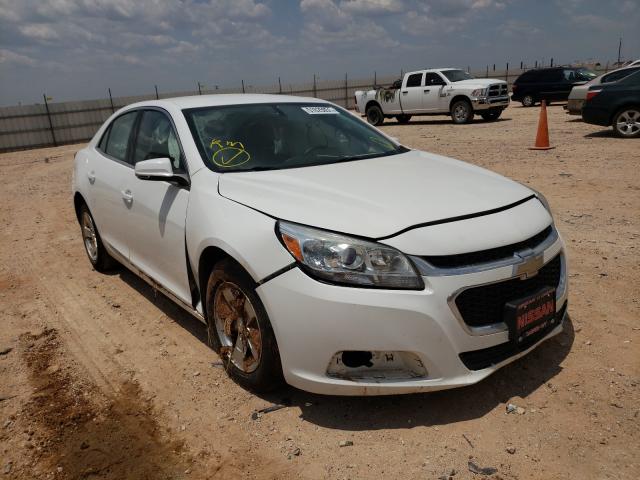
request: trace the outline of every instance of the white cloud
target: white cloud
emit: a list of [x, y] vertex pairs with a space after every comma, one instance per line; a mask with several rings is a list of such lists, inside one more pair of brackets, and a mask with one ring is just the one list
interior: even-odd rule
[[345, 0], [340, 3], [341, 9], [348, 12], [367, 15], [368, 14], [381, 14], [402, 12], [406, 8], [404, 4], [401, 0]]
[[38, 63], [35, 60], [27, 56], [16, 53], [6, 49], [0, 49], [0, 64], [10, 65], [11, 64], [27, 66], [34, 66]]

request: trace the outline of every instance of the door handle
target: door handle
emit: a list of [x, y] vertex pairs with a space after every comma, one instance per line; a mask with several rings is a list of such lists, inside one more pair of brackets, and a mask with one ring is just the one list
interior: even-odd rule
[[122, 191], [121, 192], [123, 200], [127, 203], [131, 203], [133, 200], [133, 195], [131, 191], [127, 189]]
[[402, 91], [403, 95], [407, 95], [408, 93], [408, 91], [403, 91], [403, 93]]
[[87, 172], [87, 177], [90, 183], [93, 184], [95, 181], [96, 177], [94, 172]]
[[424, 93], [426, 93], [430, 92], [430, 89], [426, 89], [425, 88]]

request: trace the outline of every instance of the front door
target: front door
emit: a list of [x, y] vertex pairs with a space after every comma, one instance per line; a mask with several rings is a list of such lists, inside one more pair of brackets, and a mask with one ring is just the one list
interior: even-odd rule
[[445, 87], [446, 83], [442, 77], [437, 72], [427, 72], [425, 75], [425, 80], [423, 90], [423, 110], [427, 112], [434, 111], [432, 112], [442, 111], [442, 110], [446, 111], [447, 109], [445, 105], [446, 101]]
[[[185, 225], [189, 194], [188, 188], [164, 181], [138, 179], [132, 171], [131, 187], [132, 199], [131, 213], [130, 260], [133, 264], [176, 296], [187, 303], [192, 303], [188, 279], [185, 240]], [[165, 157], [171, 159], [176, 173], [186, 173], [184, 157], [174, 128], [167, 113], [161, 110], [149, 110], [143, 112], [139, 124], [132, 153], [132, 160], [134, 164], [138, 161]]]

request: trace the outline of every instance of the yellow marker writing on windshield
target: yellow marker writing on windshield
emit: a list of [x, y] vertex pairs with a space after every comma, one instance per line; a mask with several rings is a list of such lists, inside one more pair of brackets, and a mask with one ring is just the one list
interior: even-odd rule
[[212, 139], [210, 146], [211, 150], [216, 149], [211, 157], [214, 164], [222, 168], [233, 168], [247, 163], [251, 158], [250, 154], [246, 151], [242, 142], [238, 141], [223, 141], [220, 139]]

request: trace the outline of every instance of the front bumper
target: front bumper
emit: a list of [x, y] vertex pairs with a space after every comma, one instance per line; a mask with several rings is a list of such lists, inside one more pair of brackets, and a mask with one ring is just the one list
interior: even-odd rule
[[[460, 355], [468, 352], [484, 350], [508, 343], [508, 332], [505, 325], [497, 323], [485, 331], [473, 331], [466, 326], [450, 303], [457, 293], [466, 288], [515, 278], [513, 264], [488, 270], [444, 276], [423, 276], [426, 287], [423, 291], [399, 291], [342, 287], [315, 281], [296, 267], [262, 285], [257, 290], [269, 315], [278, 342], [284, 375], [287, 382], [297, 388], [316, 393], [342, 395], [378, 395], [433, 391], [469, 385], [478, 382], [505, 365], [525, 355], [543, 341], [561, 332], [563, 320], [532, 345], [482, 369], [472, 370], [466, 367]], [[368, 377], [360, 372], [352, 378], [331, 375], [330, 362], [342, 351], [362, 351], [406, 353], [416, 359], [427, 374], [402, 379], [396, 375]], [[563, 267], [556, 297], [557, 312], [564, 316], [566, 311], [567, 289], [567, 273], [563, 241], [559, 236], [542, 252], [544, 265], [561, 254]]]
[[491, 109], [496, 108], [506, 108], [509, 104], [510, 99], [508, 95], [504, 96], [489, 96], [471, 97], [472, 106], [474, 110], [479, 111]]

